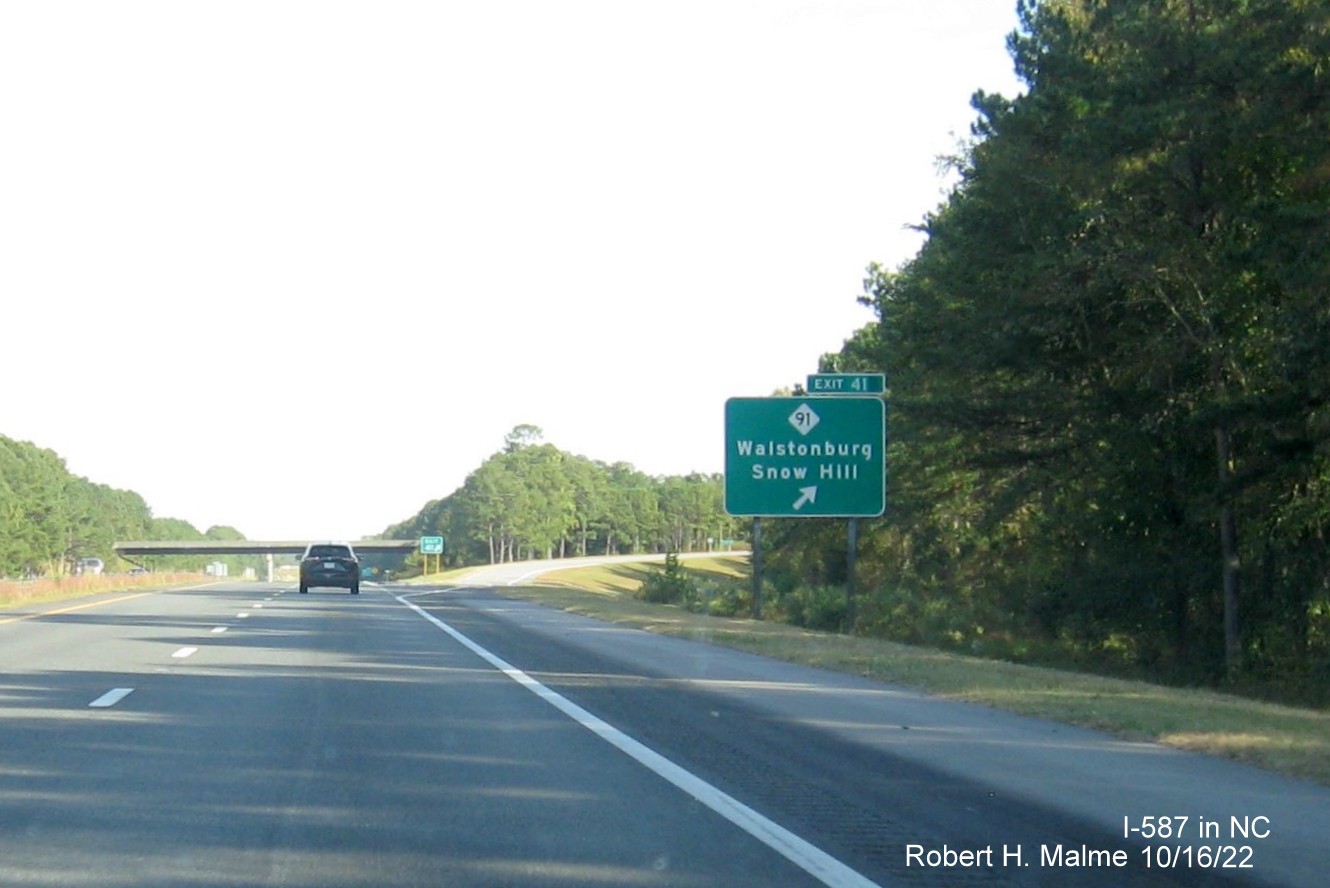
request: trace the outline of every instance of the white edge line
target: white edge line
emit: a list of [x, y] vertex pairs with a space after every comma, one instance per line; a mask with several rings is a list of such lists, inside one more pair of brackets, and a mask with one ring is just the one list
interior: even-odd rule
[[[495, 582], [473, 581], [468, 577], [463, 577], [457, 580], [438, 584], [450, 588], [493, 588], [499, 585], [513, 586], [521, 584], [531, 578], [539, 575], [589, 566], [587, 561], [573, 558], [577, 563], [565, 565], [546, 565], [526, 572], [511, 580]], [[625, 555], [623, 556], [610, 556], [602, 563], [615, 564], [652, 564], [663, 563], [664, 555], [642, 557], [641, 555]], [[681, 560], [710, 557], [724, 553], [702, 552], [678, 553]], [[439, 587], [407, 594], [403, 597], [408, 598], [439, 593]], [[597, 556], [592, 559], [590, 566], [595, 566]], [[488, 568], [500, 565], [483, 565]]]
[[116, 688], [107, 692], [95, 700], [88, 704], [90, 708], [108, 708], [114, 706], [126, 697], [133, 692], [134, 688]]
[[547, 567], [529, 571], [520, 575], [516, 578], [505, 583], [508, 586], [513, 586], [521, 584], [530, 578], [537, 576], [544, 573], [554, 572]]
[[470, 588], [474, 589], [493, 588], [493, 584], [470, 584], [463, 580], [438, 585], [412, 592], [406, 593], [400, 596], [394, 596], [404, 603], [408, 603], [406, 599], [440, 594], [444, 592]]
[[820, 849], [730, 796], [574, 703], [482, 647], [455, 629], [402, 596], [395, 596], [397, 600], [437, 627], [511, 679], [624, 753], [748, 833], [826, 885], [835, 888], [879, 888], [878, 885]]

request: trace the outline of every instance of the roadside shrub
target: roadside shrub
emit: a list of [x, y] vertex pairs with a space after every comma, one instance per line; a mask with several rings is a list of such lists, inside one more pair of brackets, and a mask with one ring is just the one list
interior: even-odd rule
[[751, 613], [750, 595], [741, 588], [732, 583], [726, 584], [719, 584], [711, 582], [704, 582], [695, 585], [695, 594], [687, 602], [688, 609], [693, 612], [714, 616], [731, 617]]
[[779, 603], [787, 622], [799, 627], [817, 630], [838, 632], [843, 630], [846, 616], [845, 590], [837, 587], [821, 585], [799, 587], [781, 596]]
[[677, 552], [668, 552], [662, 571], [650, 573], [642, 584], [639, 594], [645, 601], [657, 604], [687, 604], [697, 599], [698, 591], [692, 579], [685, 574], [680, 564]]

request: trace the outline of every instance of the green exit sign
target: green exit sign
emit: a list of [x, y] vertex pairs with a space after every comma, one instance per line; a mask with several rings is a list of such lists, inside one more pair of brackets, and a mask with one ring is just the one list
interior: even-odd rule
[[420, 553], [428, 555], [439, 555], [443, 553], [444, 546], [443, 536], [424, 536], [420, 538]]
[[730, 398], [726, 403], [725, 510], [730, 515], [764, 517], [874, 517], [885, 512], [885, 403], [878, 397], [808, 397], [800, 398]]
[[840, 374], [810, 374], [807, 378], [807, 390], [809, 394], [817, 395], [834, 394], [859, 395], [870, 394], [882, 394], [885, 390], [885, 375], [878, 373], [842, 373]]

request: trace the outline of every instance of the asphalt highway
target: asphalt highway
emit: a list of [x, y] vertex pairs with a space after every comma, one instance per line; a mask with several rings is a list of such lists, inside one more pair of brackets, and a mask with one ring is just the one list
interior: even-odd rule
[[[1228, 815], [1267, 816], [1270, 809], [1153, 812], [1224, 817], [1224, 845], [1253, 845], [1252, 866], [1227, 868], [1184, 848], [1186, 841], [1148, 842], [1109, 827], [1119, 815], [1140, 823], [1137, 809], [1100, 817], [1011, 790], [1000, 774], [941, 767], [871, 739], [886, 731], [862, 710], [884, 702], [859, 687], [747, 655], [611, 627], [503, 598], [486, 585], [433, 589], [365, 585], [359, 597], [329, 588], [298, 596], [290, 585], [219, 584], [186, 590], [109, 596], [0, 613], [0, 886], [523, 886], [1220, 885], [1299, 884], [1299, 868], [1275, 864], [1290, 853], [1288, 823], [1257, 821], [1266, 839], [1231, 840]], [[471, 582], [500, 584], [516, 577], [494, 572]]]

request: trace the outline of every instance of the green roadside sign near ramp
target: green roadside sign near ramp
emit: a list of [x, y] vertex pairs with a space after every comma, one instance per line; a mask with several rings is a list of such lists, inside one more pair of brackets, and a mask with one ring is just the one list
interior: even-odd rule
[[729, 515], [761, 517], [875, 517], [885, 512], [885, 403], [878, 397], [808, 397], [792, 398], [731, 398], [726, 402], [725, 509]]
[[814, 395], [824, 394], [855, 395], [879, 394], [885, 392], [885, 373], [833, 373], [831, 374], [811, 374], [807, 376], [807, 393]]

